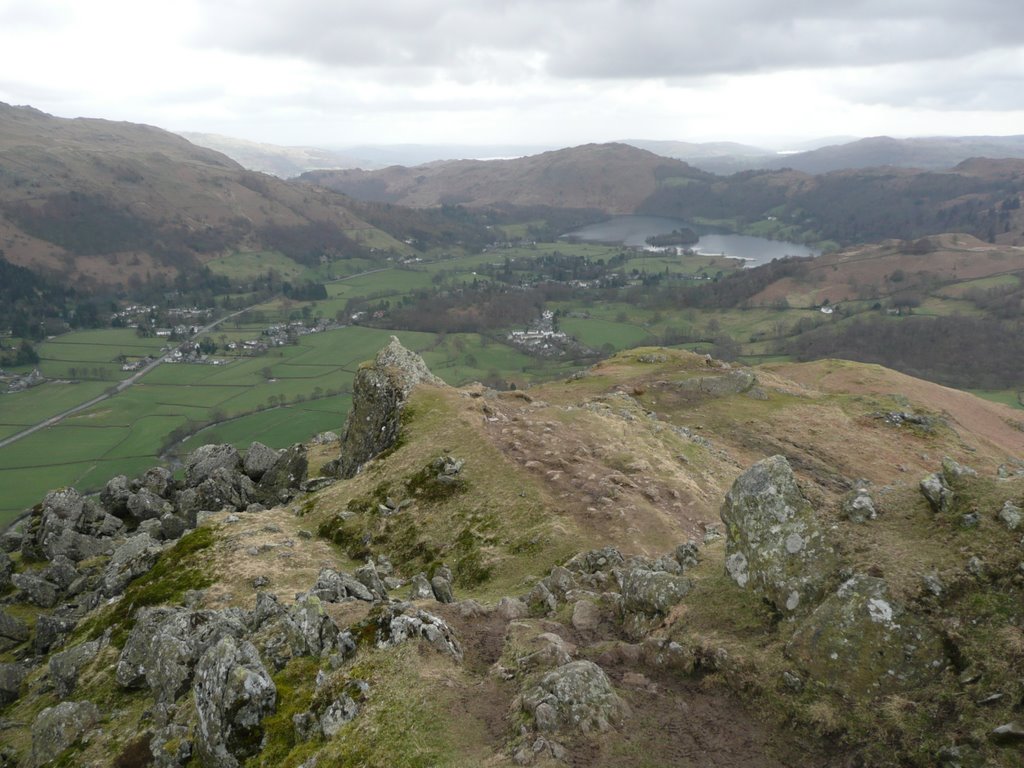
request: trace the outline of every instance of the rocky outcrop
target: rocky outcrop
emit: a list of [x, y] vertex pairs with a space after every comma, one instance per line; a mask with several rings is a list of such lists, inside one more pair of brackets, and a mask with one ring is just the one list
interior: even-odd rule
[[952, 512], [958, 492], [969, 479], [977, 476], [976, 471], [957, 462], [949, 457], [945, 457], [942, 462], [941, 471], [928, 475], [920, 481], [920, 490], [934, 511], [938, 513]]
[[205, 651], [224, 637], [243, 638], [249, 632], [241, 617], [229, 613], [205, 610], [197, 611], [175, 608], [148, 608], [140, 611], [117, 664], [115, 676], [118, 684], [126, 688], [149, 687], [158, 703], [170, 704], [188, 689], [196, 663]]
[[100, 640], [83, 643], [51, 656], [49, 662], [49, 674], [58, 698], [65, 699], [75, 690], [80, 670], [94, 659], [102, 647]]
[[102, 583], [103, 592], [108, 596], [120, 595], [132, 580], [145, 573], [154, 565], [162, 551], [161, 545], [147, 534], [143, 533], [130, 538], [116, 550], [108, 563], [104, 572]]
[[0, 652], [2, 652], [29, 640], [29, 632], [28, 625], [20, 619], [5, 612], [0, 609]]
[[44, 709], [36, 718], [32, 726], [32, 738], [31, 765], [35, 768], [42, 766], [55, 758], [77, 741], [86, 732], [99, 722], [100, 714], [96, 705], [88, 701], [63, 702], [63, 703]]
[[352, 406], [342, 434], [340, 456], [335, 467], [336, 474], [343, 478], [353, 477], [365, 462], [393, 446], [398, 439], [402, 414], [412, 389], [421, 383], [443, 386], [443, 382], [432, 374], [420, 356], [404, 347], [395, 336], [377, 355], [373, 363], [360, 367], [353, 382]]
[[273, 449], [258, 441], [254, 441], [249, 447], [244, 458], [243, 469], [246, 475], [254, 482], [258, 482], [263, 476], [277, 461], [279, 457], [279, 451]]
[[230, 637], [224, 637], [203, 654], [196, 668], [193, 689], [197, 718], [195, 746], [202, 764], [214, 768], [238, 768], [244, 759], [259, 752], [263, 731], [261, 723], [264, 717], [274, 712], [277, 699], [276, 688], [252, 643]]
[[524, 692], [520, 698], [520, 708], [532, 718], [536, 731], [549, 734], [558, 732], [585, 733], [606, 731], [622, 720], [628, 710], [625, 703], [615, 692], [603, 670], [591, 661], [580, 660], [567, 663], [544, 675], [535, 686]]
[[823, 602], [800, 625], [787, 645], [786, 652], [811, 678], [857, 695], [888, 692], [928, 682], [947, 665], [941, 637], [921, 620], [908, 612], [890, 597], [888, 585], [883, 579], [859, 574], [843, 583], [835, 593]]
[[22, 683], [29, 672], [29, 668], [23, 664], [13, 663], [0, 663], [0, 707], [19, 699]]
[[463, 656], [462, 648], [454, 632], [444, 620], [428, 612], [406, 603], [384, 605], [377, 615], [369, 620], [368, 627], [373, 629], [375, 643], [378, 648], [386, 648], [398, 645], [412, 639], [422, 639], [437, 651], [447, 655], [461, 663]]
[[757, 591], [782, 612], [788, 613], [813, 606], [822, 595], [836, 564], [835, 556], [825, 539], [812, 507], [800, 491], [788, 461], [782, 456], [775, 455], [756, 463], [734, 482], [721, 509], [721, 517], [726, 527], [726, 571], [740, 587]]
[[280, 453], [272, 465], [263, 472], [257, 485], [258, 496], [264, 503], [277, 504], [289, 499], [306, 479], [308, 468], [307, 452], [304, 446], [300, 444], [295, 444]]
[[338, 651], [345, 655], [355, 647], [350, 637], [344, 635], [323, 608], [322, 602], [314, 595], [300, 595], [295, 604], [287, 608], [278, 604], [275, 597], [266, 593], [260, 593], [257, 598], [257, 605], [253, 622], [258, 630], [251, 638], [265, 659], [277, 669], [281, 669], [293, 658], [301, 656], [322, 656]]
[[185, 477], [186, 485], [190, 487], [197, 486], [211, 476], [218, 469], [224, 469], [233, 473], [239, 472], [242, 468], [242, 459], [237, 450], [231, 444], [210, 444], [199, 447], [188, 456], [185, 463]]

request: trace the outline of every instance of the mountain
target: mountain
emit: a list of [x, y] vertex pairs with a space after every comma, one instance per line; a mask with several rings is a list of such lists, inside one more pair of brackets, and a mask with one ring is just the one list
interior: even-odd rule
[[318, 147], [284, 146], [250, 141], [216, 134], [189, 132], [177, 132], [193, 144], [211, 149], [226, 155], [247, 169], [273, 175], [285, 179], [297, 176], [309, 170], [363, 167], [376, 167], [347, 153]]
[[596, 208], [611, 213], [630, 213], [658, 189], [660, 175], [708, 177], [683, 163], [623, 144], [591, 144], [516, 159], [483, 161], [477, 160], [441, 161], [411, 168], [396, 166], [377, 171], [344, 170], [310, 172], [300, 177], [303, 182], [328, 188], [362, 199], [419, 207], [459, 204], [481, 206], [504, 203], [522, 206], [544, 205], [559, 208]]
[[357, 251], [353, 238], [370, 227], [346, 209], [344, 199], [327, 191], [296, 187], [271, 176], [250, 171], [221, 154], [195, 145], [174, 134], [155, 127], [102, 120], [57, 118], [31, 108], [0, 105], [0, 242], [7, 261], [89, 285], [114, 285], [161, 275], [168, 277], [199, 267], [212, 257], [237, 250], [273, 248], [305, 261], [332, 247], [334, 252]]
[[568, 380], [502, 394], [478, 385], [456, 390], [433, 379], [419, 358], [393, 340], [355, 375], [353, 414], [342, 433], [276, 453], [255, 442], [244, 457], [228, 445], [198, 448], [177, 477], [157, 467], [135, 480], [114, 477], [97, 500], [65, 488], [46, 495], [21, 530], [3, 534], [0, 558], [0, 698], [7, 765], [311, 766], [551, 765], [636, 767], [656, 765], [847, 766], [1020, 765], [1024, 587], [1019, 575], [1023, 438], [1017, 411], [875, 366], [834, 361], [741, 368], [679, 350], [644, 348], [620, 354]]

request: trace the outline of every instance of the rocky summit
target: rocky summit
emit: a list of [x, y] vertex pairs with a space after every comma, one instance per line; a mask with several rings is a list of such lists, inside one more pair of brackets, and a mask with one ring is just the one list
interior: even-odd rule
[[[1024, 493], [1024, 435], [1009, 409], [878, 368], [836, 361], [741, 368], [679, 350], [643, 349], [619, 354], [575, 376], [522, 391], [447, 387], [395, 339], [355, 375], [352, 410], [337, 441], [317, 436], [290, 447], [211, 445], [195, 449], [178, 473], [156, 466], [138, 477], [114, 476], [95, 498], [66, 487], [49, 492], [0, 543], [0, 766], [242, 767], [411, 766], [1020, 766], [1024, 760], [1024, 544], [1020, 530]], [[912, 412], [929, 424], [876, 416]]]

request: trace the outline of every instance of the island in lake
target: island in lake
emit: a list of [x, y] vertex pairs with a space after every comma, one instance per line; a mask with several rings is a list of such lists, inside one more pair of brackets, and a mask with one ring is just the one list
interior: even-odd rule
[[693, 230], [688, 227], [684, 227], [680, 229], [675, 229], [668, 233], [652, 235], [646, 238], [645, 242], [652, 247], [687, 246], [695, 244], [699, 241], [699, 237]]

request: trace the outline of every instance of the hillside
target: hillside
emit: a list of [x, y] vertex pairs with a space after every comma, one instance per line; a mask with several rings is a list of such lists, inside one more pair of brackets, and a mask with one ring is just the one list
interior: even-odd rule
[[366, 167], [366, 162], [346, 153], [317, 147], [283, 146], [244, 140], [216, 134], [188, 132], [178, 133], [193, 144], [211, 149], [228, 156], [247, 169], [270, 174], [285, 179], [294, 177], [311, 170], [362, 167]]
[[298, 188], [273, 177], [249, 171], [219, 153], [197, 146], [174, 134], [149, 126], [92, 119], [59, 119], [28, 107], [0, 106], [0, 249], [7, 261], [75, 281], [80, 286], [126, 284], [194, 269], [216, 256], [239, 250], [274, 249], [301, 262], [322, 254], [359, 250], [357, 240], [374, 230], [347, 210], [344, 199], [324, 191]]
[[353, 413], [341, 434], [277, 453], [255, 443], [243, 456], [225, 446], [199, 448], [178, 478], [154, 469], [138, 479], [116, 478], [94, 502], [66, 489], [46, 496], [23, 532], [4, 535], [0, 675], [4, 764], [106, 766], [504, 766], [846, 766], [1019, 765], [1024, 734], [1019, 712], [1024, 644], [1019, 548], [1024, 438], [1010, 409], [872, 366], [833, 361], [768, 368], [737, 368], [687, 352], [647, 347], [618, 355], [570, 379], [515, 393], [444, 386], [394, 340], [355, 375]]
[[303, 174], [302, 181], [336, 190], [360, 199], [419, 207], [459, 204], [482, 206], [505, 203], [521, 206], [548, 206], [558, 208], [596, 208], [611, 213], [630, 213], [654, 193], [663, 175], [703, 177], [707, 175], [689, 168], [686, 164], [623, 144], [593, 144], [509, 160], [467, 160], [438, 162], [409, 168], [397, 166], [377, 171], [320, 171]]

